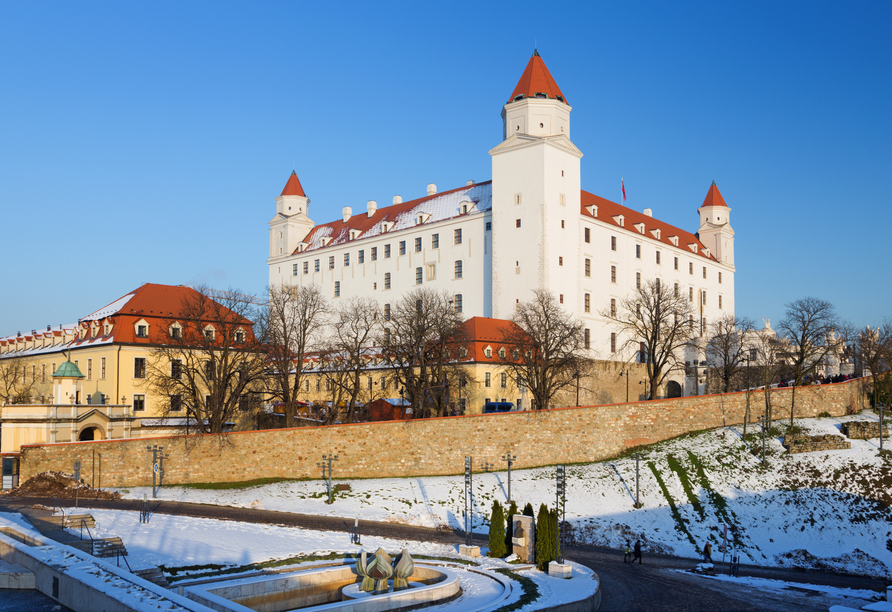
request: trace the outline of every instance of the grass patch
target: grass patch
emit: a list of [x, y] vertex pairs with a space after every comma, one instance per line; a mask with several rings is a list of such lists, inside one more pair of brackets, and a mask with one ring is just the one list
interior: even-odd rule
[[728, 525], [735, 548], [744, 548], [736, 514], [727, 505], [725, 498], [711, 487], [702, 464], [698, 457], [689, 450], [687, 452], [690, 461], [695, 468], [700, 486], [705, 490], [710, 501], [716, 510], [716, 513], [723, 522]]
[[659, 472], [654, 463], [649, 461], [648, 465], [653, 473], [660, 488], [669, 505], [675, 524], [676, 530], [685, 535], [692, 545], [697, 547], [697, 543], [687, 528], [687, 521], [682, 517]]
[[700, 516], [701, 520], [705, 518], [705, 512], [698, 496], [694, 493], [693, 488], [686, 471], [675, 456], [670, 454], [667, 458], [668, 467], [678, 476], [686, 495], [693, 508]]
[[498, 608], [495, 612], [511, 612], [518, 610], [535, 601], [539, 598], [539, 593], [538, 588], [533, 580], [510, 570], [505, 568], [499, 568], [494, 570], [507, 577], [520, 583], [523, 593], [518, 601]]
[[293, 479], [287, 478], [274, 477], [272, 478], [262, 478], [245, 481], [233, 482], [201, 483], [194, 483], [171, 485], [167, 486], [179, 486], [185, 488], [199, 489], [218, 490], [237, 489], [248, 488], [282, 482], [294, 482], [312, 480], [308, 478]]

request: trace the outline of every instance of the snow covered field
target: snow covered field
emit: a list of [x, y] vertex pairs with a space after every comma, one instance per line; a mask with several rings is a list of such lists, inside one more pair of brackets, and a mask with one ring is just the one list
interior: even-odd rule
[[[619, 548], [628, 540], [642, 539], [645, 550], [694, 557], [706, 541], [713, 542], [713, 557], [719, 559], [724, 525], [728, 525], [728, 537], [747, 563], [830, 569], [877, 577], [892, 578], [892, 514], [887, 506], [892, 495], [892, 459], [878, 455], [878, 441], [850, 440], [852, 449], [788, 455], [777, 438], [767, 438], [768, 466], [764, 469], [742, 440], [739, 426], [692, 435], [642, 449], [640, 465], [640, 498], [644, 508], [634, 509], [636, 460], [629, 458], [594, 464], [567, 466], [567, 516], [576, 542]], [[340, 480], [334, 467], [335, 483], [349, 482], [351, 491], [338, 492], [334, 504], [326, 504], [324, 481], [283, 482], [253, 487], [218, 490], [164, 486], [157, 495], [162, 499], [328, 515], [429, 526], [463, 526], [463, 476], [402, 479]], [[512, 470], [512, 496], [519, 504], [555, 504], [554, 468]], [[474, 474], [474, 529], [483, 533], [493, 500], [506, 501], [507, 472]], [[203, 540], [190, 543], [188, 533], [196, 523], [179, 525], [171, 518], [172, 541], [180, 566], [225, 554]], [[810, 434], [839, 434], [839, 424], [847, 420], [877, 420], [873, 412], [851, 417], [796, 420]], [[314, 532], [304, 532], [290, 550], [321, 550], [327, 548]], [[122, 490], [126, 497], [142, 498], [151, 488]], [[237, 527], [248, 534], [277, 528], [250, 525]], [[497, 457], [474, 457], [476, 466], [486, 461], [504, 467]], [[277, 554], [258, 545], [256, 556], [268, 558]], [[337, 534], [342, 550], [349, 550], [348, 534]], [[228, 561], [236, 564], [254, 556], [253, 551]], [[116, 534], [124, 536], [129, 547], [137, 543], [115, 526]], [[104, 528], [116, 519], [108, 515]], [[163, 562], [147, 552], [153, 563]]]

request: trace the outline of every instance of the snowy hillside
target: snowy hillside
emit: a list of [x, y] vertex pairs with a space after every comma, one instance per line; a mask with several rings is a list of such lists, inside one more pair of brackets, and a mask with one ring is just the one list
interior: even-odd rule
[[[878, 440], [850, 440], [852, 449], [788, 455], [781, 445], [781, 437], [766, 437], [767, 467], [749, 450], [762, 444], [749, 436], [746, 444], [738, 427], [694, 434], [640, 450], [640, 509], [634, 509], [636, 461], [630, 457], [594, 464], [568, 466], [566, 513], [575, 542], [620, 548], [628, 540], [642, 539], [646, 551], [696, 557], [706, 540], [713, 543], [713, 557], [719, 559], [724, 524], [728, 526], [728, 537], [747, 563], [815, 568], [892, 578], [892, 513], [887, 505], [892, 501], [892, 458], [888, 452], [879, 457]], [[335, 483], [349, 483], [350, 491], [338, 491], [333, 505], [326, 504], [324, 481], [282, 482], [260, 486], [223, 489], [164, 487], [157, 496], [164, 499], [328, 515], [429, 526], [447, 525], [460, 528], [463, 524], [463, 476], [349, 481], [339, 479], [334, 465]], [[512, 496], [521, 508], [525, 502], [555, 504], [555, 468], [512, 470]], [[483, 531], [494, 498], [504, 503], [508, 494], [506, 471], [474, 474], [475, 531]], [[799, 420], [795, 423], [810, 434], [839, 434], [839, 425], [846, 420], [878, 420], [872, 412], [850, 417]], [[504, 469], [500, 457], [474, 457], [475, 471], [487, 462]], [[121, 492], [140, 499], [150, 488], [135, 488]], [[783, 427], [777, 420], [773, 432], [782, 435]]]

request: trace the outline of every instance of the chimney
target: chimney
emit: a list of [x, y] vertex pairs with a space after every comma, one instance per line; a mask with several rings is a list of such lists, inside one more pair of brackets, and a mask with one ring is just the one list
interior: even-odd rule
[[352, 209], [349, 207], [343, 207], [342, 209], [343, 221], [346, 223], [350, 218], [352, 214]]
[[49, 325], [46, 326], [47, 331], [50, 331], [51, 330], [51, 326]]
[[475, 185], [475, 181], [473, 180], [469, 180], [466, 182], [466, 186], [470, 186]]
[[647, 208], [643, 210], [643, 214], [649, 217], [653, 217], [652, 210], [653, 209]]
[[399, 204], [403, 202], [403, 200], [401, 196], [399, 195], [394, 195], [392, 203], [395, 204]]
[[367, 213], [369, 218], [371, 218], [375, 213], [377, 209], [377, 204], [375, 200], [369, 200], [367, 204]]
[[437, 193], [437, 189], [435, 184], [431, 183], [427, 185], [427, 191], [428, 197]]

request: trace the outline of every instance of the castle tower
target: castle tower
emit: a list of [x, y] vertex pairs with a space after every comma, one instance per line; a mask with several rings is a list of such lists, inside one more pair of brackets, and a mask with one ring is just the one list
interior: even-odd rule
[[314, 228], [314, 223], [308, 216], [308, 208], [310, 200], [306, 196], [297, 176], [293, 170], [280, 196], [276, 198], [276, 216], [269, 222], [270, 228], [270, 246], [269, 263], [273, 263], [278, 258], [290, 256], [297, 249], [299, 244], [309, 233]]
[[532, 300], [535, 289], [550, 289], [569, 312], [580, 311], [578, 284], [580, 259], [580, 161], [582, 154], [570, 140], [570, 106], [539, 54], [535, 51], [502, 111], [503, 127], [503, 142], [489, 152], [492, 158], [492, 263], [493, 317], [507, 319], [512, 316], [516, 303]]
[[734, 232], [730, 225], [730, 210], [713, 180], [702, 205], [698, 210], [700, 218], [700, 228], [698, 232], [698, 238], [712, 253], [718, 261], [734, 270]]

